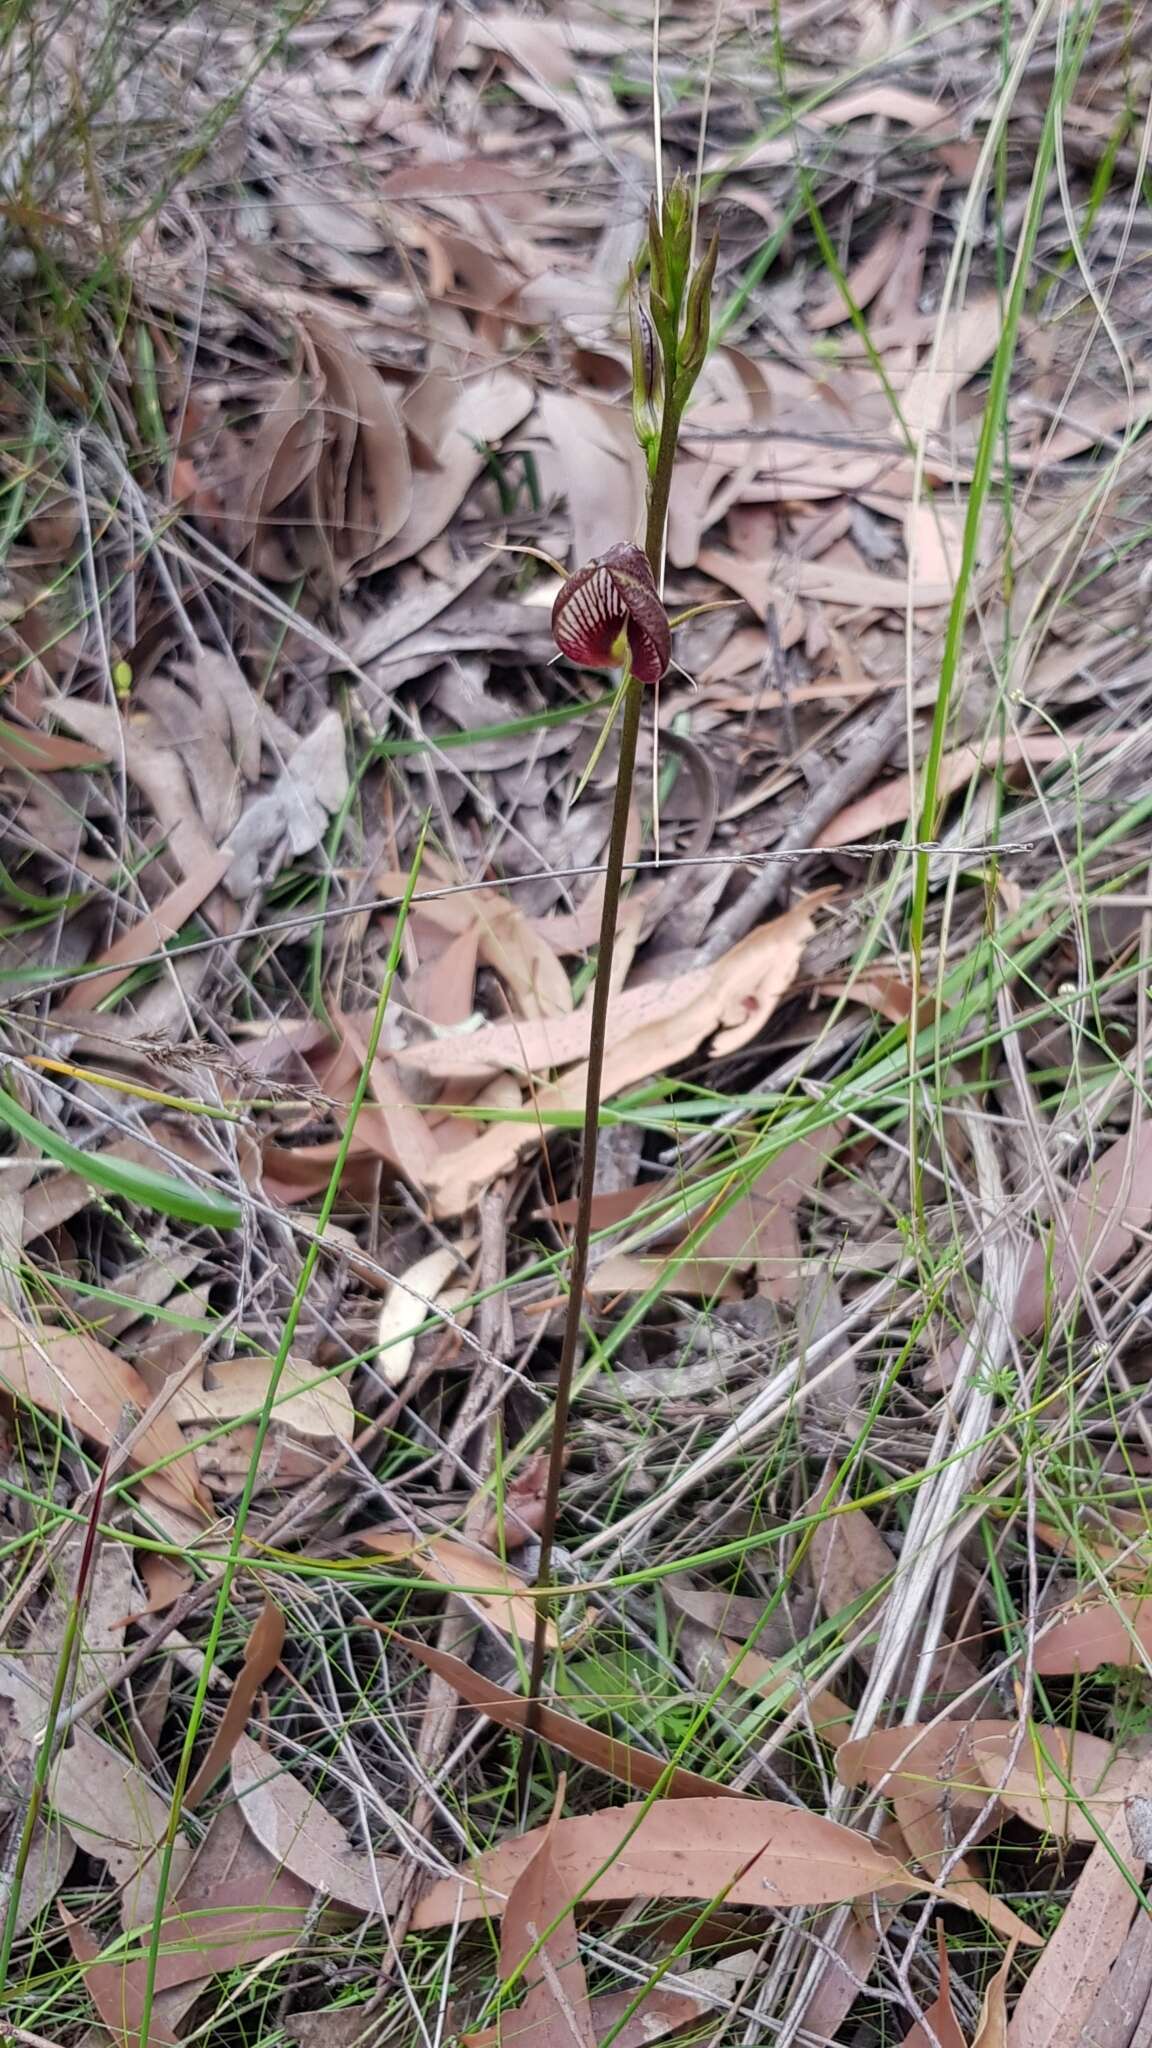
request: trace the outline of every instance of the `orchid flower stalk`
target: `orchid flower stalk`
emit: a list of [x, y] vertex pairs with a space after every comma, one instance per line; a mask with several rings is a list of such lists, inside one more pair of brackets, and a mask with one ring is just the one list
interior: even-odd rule
[[629, 319], [632, 350], [633, 425], [649, 471], [644, 548], [627, 538], [565, 579], [553, 609], [553, 634], [560, 651], [579, 666], [619, 669], [623, 718], [592, 1005], [581, 1163], [565, 1322], [556, 1387], [537, 1572], [537, 1599], [520, 1774], [521, 1800], [527, 1795], [535, 1743], [534, 1718], [542, 1686], [552, 1599], [552, 1561], [587, 1274], [609, 998], [633, 781], [645, 686], [658, 682], [671, 658], [671, 627], [662, 598], [664, 539], [681, 420], [708, 353], [711, 297], [718, 245], [715, 236], [699, 264], [693, 266], [693, 200], [688, 181], [679, 175], [668, 187], [661, 207], [650, 207], [646, 252], [647, 295], [642, 291], [638, 265], [630, 274]]

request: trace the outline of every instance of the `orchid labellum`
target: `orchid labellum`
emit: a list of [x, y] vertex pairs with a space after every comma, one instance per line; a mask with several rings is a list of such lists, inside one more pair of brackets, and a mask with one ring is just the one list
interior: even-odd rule
[[627, 662], [632, 675], [643, 684], [659, 682], [668, 667], [671, 650], [671, 627], [644, 551], [633, 543], [619, 543], [567, 578], [555, 601], [552, 614], [552, 634], [561, 652], [579, 666], [596, 669], [622, 667]]

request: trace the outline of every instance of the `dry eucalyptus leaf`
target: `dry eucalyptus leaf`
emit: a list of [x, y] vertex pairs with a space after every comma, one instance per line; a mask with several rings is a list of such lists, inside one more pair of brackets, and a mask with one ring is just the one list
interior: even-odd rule
[[[0, 1303], [0, 1385], [54, 1415], [65, 1417], [76, 1431], [107, 1448], [116, 1441], [126, 1415], [134, 1421], [150, 1406], [149, 1390], [134, 1369], [93, 1338], [44, 1329], [38, 1331], [21, 1322]], [[148, 1491], [181, 1511], [195, 1513], [206, 1505], [192, 1466], [187, 1448], [174, 1417], [161, 1409], [132, 1444], [131, 1461], [141, 1467], [170, 1460], [144, 1482]]]
[[[408, 1562], [434, 1582], [462, 1594], [502, 1630], [530, 1644], [534, 1637], [537, 1602], [530, 1592], [527, 1581], [496, 1557], [446, 1536], [413, 1537], [399, 1530], [372, 1527], [355, 1532], [355, 1541], [377, 1555]], [[560, 1638], [554, 1622], [548, 1621], [547, 1640], [551, 1648], [560, 1647]]]
[[255, 799], [248, 807], [231, 834], [225, 850], [232, 856], [223, 884], [235, 898], [247, 898], [258, 885], [267, 885], [285, 863], [315, 849], [325, 834], [329, 819], [343, 803], [349, 786], [343, 721], [338, 711], [331, 711], [300, 741], [273, 788]]
[[[177, 1421], [183, 1424], [210, 1424], [259, 1416], [266, 1397], [274, 1360], [264, 1355], [244, 1354], [227, 1361], [218, 1361], [205, 1368], [205, 1378], [199, 1383], [185, 1381], [172, 1395], [170, 1408]], [[354, 1433], [354, 1408], [346, 1386], [341, 1379], [324, 1374], [304, 1359], [290, 1355], [282, 1371], [272, 1411], [272, 1422], [304, 1438], [350, 1442]]]
[[419, 1330], [435, 1314], [437, 1302], [450, 1282], [461, 1273], [460, 1261], [451, 1247], [438, 1247], [415, 1262], [398, 1280], [392, 1283], [379, 1315], [376, 1334], [377, 1360], [381, 1374], [387, 1384], [394, 1387], [402, 1384], [411, 1366]]
[[[106, 1541], [99, 1546], [84, 1598], [74, 1684], [77, 1694], [85, 1695], [115, 1670], [122, 1656], [127, 1619], [139, 1603], [133, 1580], [131, 1553], [125, 1545]], [[49, 1599], [33, 1624], [21, 1651], [22, 1665], [30, 1679], [50, 1693], [71, 1610], [85, 1532], [79, 1530], [71, 1535], [51, 1562]]]
[[277, 1865], [282, 1865], [310, 1886], [359, 1911], [375, 1915], [395, 1903], [397, 1868], [394, 1859], [378, 1856], [372, 1862], [313, 1794], [246, 1735], [241, 1736], [232, 1752], [231, 1767], [232, 1784], [246, 1824]]

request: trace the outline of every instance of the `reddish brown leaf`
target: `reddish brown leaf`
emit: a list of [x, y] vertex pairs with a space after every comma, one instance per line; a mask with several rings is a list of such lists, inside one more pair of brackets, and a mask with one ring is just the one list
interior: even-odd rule
[[[967, 1816], [977, 1816], [987, 1803], [987, 1789], [979, 1772], [973, 1745], [983, 1737], [1014, 1733], [1012, 1723], [979, 1720], [970, 1723], [940, 1722], [925, 1728], [907, 1727], [876, 1730], [868, 1737], [843, 1743], [837, 1755], [837, 1773], [845, 1784], [867, 1783], [890, 1800], [908, 1849], [932, 1879], [938, 1874]], [[991, 1896], [977, 1877], [968, 1857], [952, 1866], [944, 1888], [948, 1895], [1002, 1934], [1028, 1945], [1042, 1945], [1043, 1938], [1025, 1925], [1007, 1905]]]
[[245, 1729], [256, 1695], [278, 1663], [283, 1649], [285, 1627], [283, 1614], [275, 1602], [266, 1597], [260, 1614], [250, 1633], [241, 1670], [235, 1680], [223, 1715], [213, 1735], [209, 1748], [185, 1794], [184, 1805], [188, 1809], [197, 1805], [227, 1765], [236, 1742]]
[[[724, 1788], [679, 1766], [670, 1771], [662, 1760], [540, 1704], [533, 1722], [542, 1739], [572, 1757], [610, 1775], [636, 1791], [650, 1792], [663, 1780], [664, 1797], [716, 1797]], [[449, 1683], [462, 1699], [501, 1726], [524, 1729], [528, 1724], [528, 1703], [524, 1698], [484, 1678], [460, 1659], [413, 1639], [395, 1635], [395, 1643]]]
[[514, 1884], [504, 1913], [500, 1951], [500, 1974], [505, 1983], [523, 1967], [524, 1997], [517, 2011], [503, 2021], [502, 2035], [514, 2036], [519, 2048], [596, 2048], [587, 1985], [580, 1957], [575, 1917], [568, 1894], [552, 1853], [553, 1834], [559, 1823], [555, 1813], [532, 1857]]
[[1152, 1597], [1130, 1595], [1086, 1603], [1075, 1602], [1057, 1612], [1037, 1639], [1035, 1668], [1040, 1676], [1091, 1672], [1106, 1664], [1128, 1668], [1145, 1665], [1152, 1643]]
[[[562, 1886], [590, 1901], [692, 1898], [763, 1907], [839, 1902], [909, 1880], [901, 1864], [865, 1837], [809, 1811], [775, 1802], [719, 1797], [648, 1806], [644, 1801], [560, 1822], [555, 1829], [553, 1853]], [[433, 1885], [415, 1909], [412, 1925], [417, 1929], [446, 1924], [459, 1913], [464, 1920], [503, 1913], [508, 1893], [539, 1845], [540, 1829], [477, 1857], [467, 1871]]]
[[950, 1970], [943, 1926], [937, 1922], [937, 1935], [940, 1987], [937, 1996], [924, 2011], [924, 2021], [915, 2023], [904, 2037], [903, 2048], [967, 2048], [967, 2042], [953, 2007], [950, 1994]]
[[23, 769], [30, 773], [40, 773], [99, 767], [107, 762], [108, 754], [98, 749], [56, 734], [47, 734], [0, 720], [0, 764]]
[[1011, 1812], [1041, 1832], [1065, 1840], [1094, 1844], [1127, 1795], [1136, 1760], [1101, 1738], [1056, 1727], [1039, 1727], [1026, 1731], [1009, 1771], [1008, 1767], [1017, 1731], [1008, 1729], [999, 1734], [984, 1728], [972, 1741], [972, 1752], [985, 1784]]
[[112, 942], [91, 965], [107, 967], [108, 972], [84, 980], [69, 991], [57, 1007], [58, 1016], [92, 1010], [120, 987], [138, 961], [163, 949], [167, 941], [176, 936], [221, 880], [229, 865], [230, 855], [217, 852], [214, 861], [199, 865], [194, 873], [135, 921], [128, 931]]
[[[0, 1305], [0, 1384], [52, 1414], [65, 1417], [77, 1432], [108, 1448], [121, 1432], [125, 1409], [132, 1415], [142, 1415], [150, 1406], [149, 1389], [133, 1368], [91, 1337], [68, 1334], [46, 1328], [38, 1330], [20, 1322], [8, 1307]], [[176, 1422], [162, 1409], [133, 1441], [130, 1460], [139, 1467], [171, 1460], [146, 1480], [147, 1490], [185, 1512], [206, 1510], [207, 1498], [197, 1480], [190, 1450]]]

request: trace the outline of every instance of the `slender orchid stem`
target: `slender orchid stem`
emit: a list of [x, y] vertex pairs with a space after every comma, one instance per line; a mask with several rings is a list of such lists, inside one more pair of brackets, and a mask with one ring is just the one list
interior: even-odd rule
[[[571, 1268], [551, 1433], [537, 1571], [538, 1592], [530, 1666], [525, 1731], [519, 1759], [519, 1794], [522, 1807], [527, 1795], [536, 1746], [536, 1721], [547, 1651], [548, 1628], [553, 1605], [550, 1584], [568, 1426], [580, 1338], [589, 1255], [608, 1012], [644, 687], [630, 672], [625, 679], [617, 779], [604, 877], [604, 892], [591, 1014], [578, 1204], [573, 1233]], [[665, 532], [682, 406], [675, 403], [670, 390], [666, 397], [658, 447], [649, 489], [645, 549], [657, 586], [661, 583]]]

